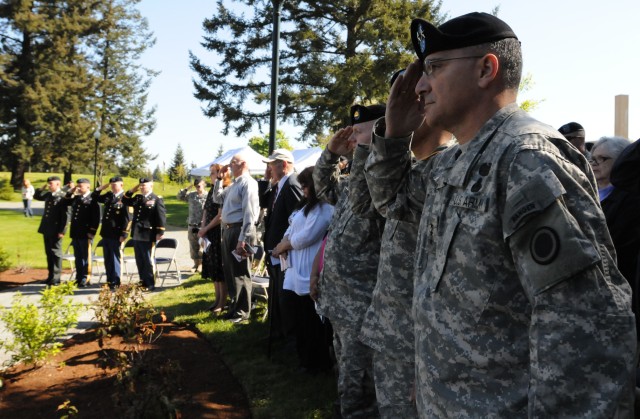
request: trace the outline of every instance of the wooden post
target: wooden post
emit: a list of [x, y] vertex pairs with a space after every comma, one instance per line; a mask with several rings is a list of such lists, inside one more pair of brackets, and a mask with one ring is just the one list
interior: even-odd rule
[[623, 137], [628, 139], [628, 119], [629, 99], [629, 95], [615, 95], [615, 116], [614, 135]]

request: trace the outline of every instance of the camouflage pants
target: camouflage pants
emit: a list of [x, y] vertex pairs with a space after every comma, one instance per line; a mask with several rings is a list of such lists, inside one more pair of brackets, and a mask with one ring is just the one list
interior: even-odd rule
[[354, 324], [336, 319], [331, 319], [334, 331], [334, 349], [338, 366], [338, 390], [341, 407], [342, 419], [361, 418], [366, 419], [379, 417], [373, 380], [372, 361], [373, 350], [358, 340], [358, 331]]
[[415, 378], [415, 367], [414, 362], [403, 361], [378, 351], [374, 351], [373, 356], [373, 370], [375, 382], [375, 387], [380, 417], [384, 419], [400, 418], [407, 419], [412, 419], [417, 417], [417, 412], [415, 403], [410, 399]]
[[202, 255], [199, 243], [198, 241], [199, 239], [198, 235], [192, 231], [194, 227], [190, 226], [188, 228], [188, 239], [190, 247], [190, 257], [196, 264], [200, 264], [202, 259]]

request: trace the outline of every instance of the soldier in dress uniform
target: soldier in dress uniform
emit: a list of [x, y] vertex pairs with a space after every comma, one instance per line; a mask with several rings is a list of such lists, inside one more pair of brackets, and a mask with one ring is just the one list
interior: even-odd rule
[[194, 263], [193, 270], [197, 271], [202, 262], [202, 252], [200, 248], [198, 233], [201, 224], [204, 207], [207, 197], [205, 190], [206, 185], [204, 179], [198, 177], [194, 181], [193, 185], [197, 190], [189, 192], [192, 187], [182, 189], [177, 193], [177, 198], [182, 201], [188, 202], [189, 208], [187, 223], [188, 223], [188, 239], [190, 246], [190, 256]]
[[134, 248], [136, 263], [142, 286], [148, 291], [155, 291], [155, 273], [152, 252], [157, 241], [161, 240], [164, 235], [166, 220], [166, 211], [162, 197], [153, 194], [153, 181], [148, 178], [141, 178], [138, 185], [126, 192], [122, 200], [124, 204], [133, 207], [133, 217], [131, 229], [131, 234], [134, 241]]
[[[102, 226], [100, 232], [102, 239], [105, 263], [105, 267], [109, 288], [113, 290], [120, 286], [121, 281], [122, 245], [128, 236], [129, 222], [130, 219], [128, 207], [123, 201], [124, 194], [123, 185], [123, 179], [119, 176], [115, 176], [110, 179], [109, 184], [100, 186], [92, 193], [92, 197], [98, 202], [104, 204], [102, 222]], [[112, 190], [103, 195], [100, 192], [109, 187]]]
[[[58, 176], [52, 176], [47, 179], [47, 184], [41, 188], [36, 190], [34, 196], [35, 200], [45, 201], [44, 213], [39, 227], [38, 232], [42, 234], [44, 239], [44, 245], [47, 258], [48, 276], [46, 282], [47, 285], [58, 285], [60, 282], [60, 277], [62, 265], [62, 239], [66, 231], [66, 226], [68, 219], [68, 212], [64, 200], [64, 192], [60, 189], [61, 181]], [[45, 192], [48, 187], [49, 191]]]
[[98, 203], [92, 197], [90, 191], [90, 183], [88, 179], [84, 178], [77, 179], [76, 185], [71, 187], [65, 196], [64, 204], [71, 207], [71, 220], [70, 235], [74, 252], [76, 271], [76, 282], [79, 287], [84, 287], [90, 283], [89, 261], [91, 257], [91, 245], [100, 223], [100, 209]]

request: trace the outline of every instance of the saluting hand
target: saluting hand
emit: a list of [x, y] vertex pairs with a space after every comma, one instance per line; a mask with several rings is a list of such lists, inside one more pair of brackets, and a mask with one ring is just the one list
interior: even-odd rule
[[424, 104], [420, 102], [419, 96], [416, 92], [416, 87], [422, 75], [422, 64], [420, 60], [416, 60], [407, 67], [406, 71], [398, 76], [392, 87], [388, 98], [385, 118], [386, 128], [385, 137], [389, 138], [406, 137], [416, 130], [423, 123], [424, 117]]
[[356, 145], [354, 141], [349, 140], [354, 129], [350, 126], [348, 126], [337, 131], [329, 141], [327, 147], [329, 150], [331, 152], [338, 155], [350, 155]]

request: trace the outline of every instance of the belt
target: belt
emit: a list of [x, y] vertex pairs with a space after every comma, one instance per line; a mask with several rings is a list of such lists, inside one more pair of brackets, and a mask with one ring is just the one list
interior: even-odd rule
[[188, 224], [189, 227], [198, 227], [201, 225], [199, 224]]
[[225, 223], [224, 226], [227, 229], [234, 227], [241, 227], [242, 225], [242, 223]]

